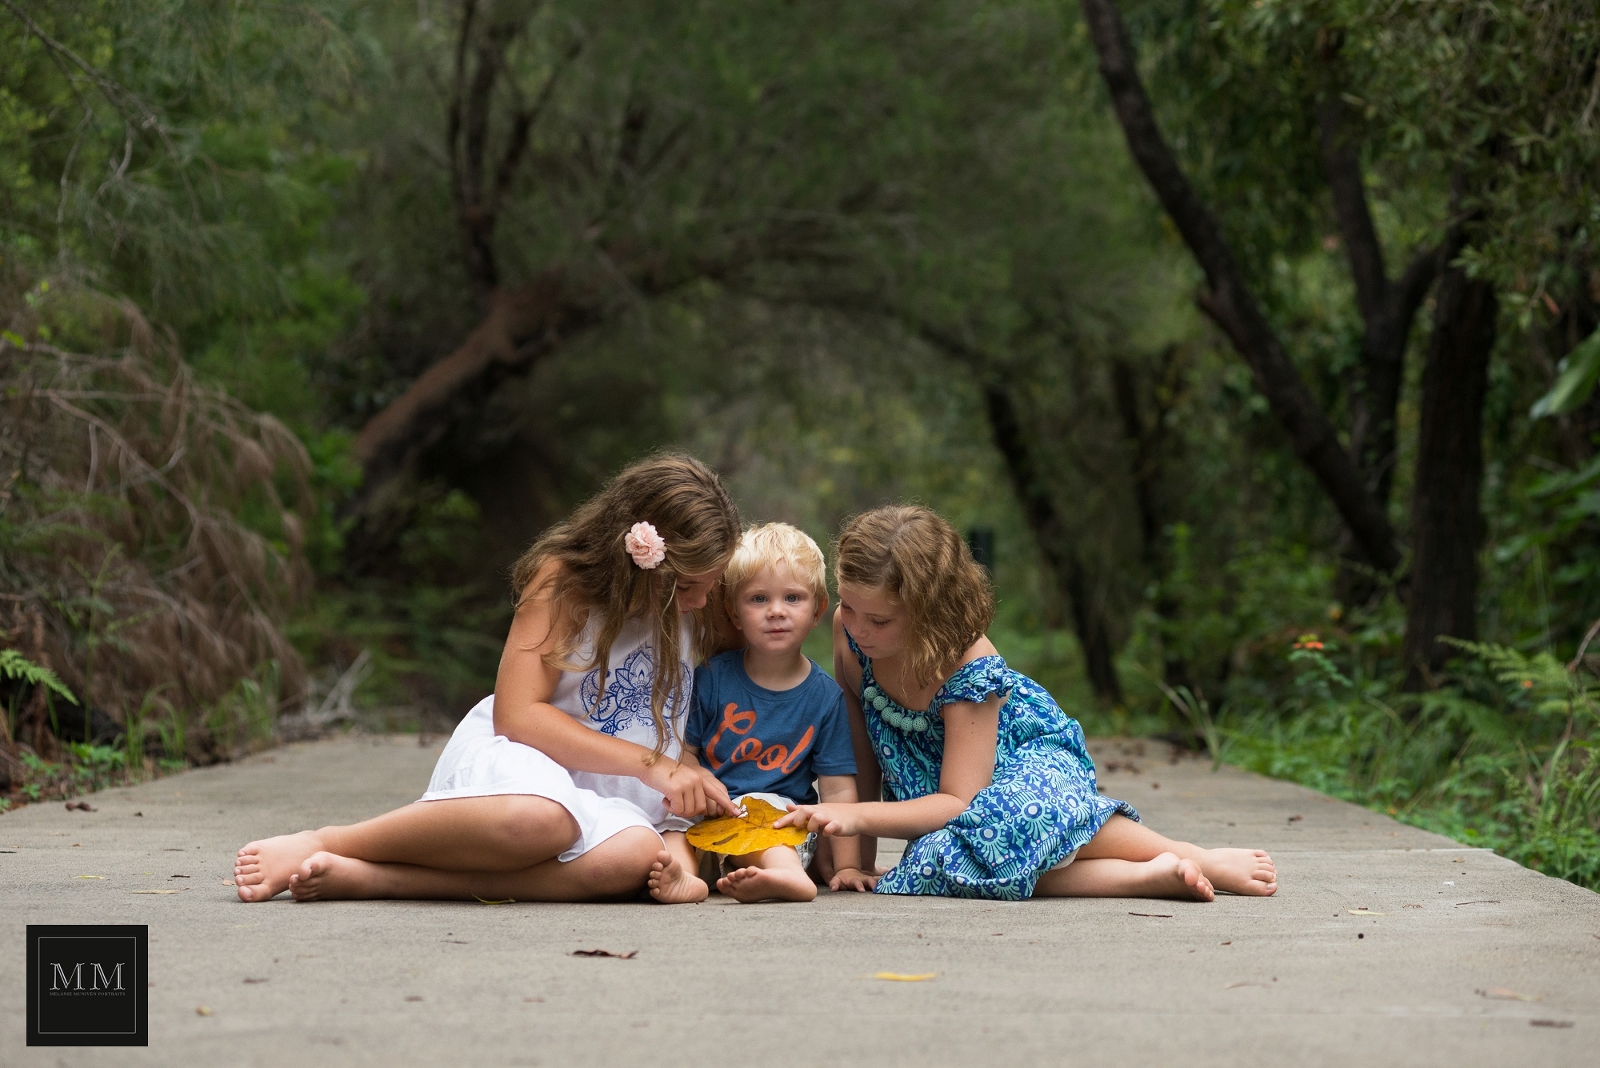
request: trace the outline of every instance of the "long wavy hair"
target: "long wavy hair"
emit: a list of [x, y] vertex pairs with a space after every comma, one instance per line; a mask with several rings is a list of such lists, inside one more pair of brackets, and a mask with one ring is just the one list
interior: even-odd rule
[[[563, 522], [547, 530], [515, 563], [511, 579], [516, 606], [535, 596], [550, 599], [555, 640], [544, 661], [560, 670], [602, 669], [596, 704], [604, 697], [610, 651], [622, 627], [630, 621], [649, 619], [654, 657], [650, 712], [656, 733], [654, 759], [663, 753], [672, 729], [664, 713], [669, 694], [681, 710], [687, 681], [682, 670], [676, 591], [678, 580], [723, 571], [740, 537], [740, 521], [734, 504], [714, 471], [687, 454], [662, 454], [628, 466]], [[623, 542], [633, 524], [650, 522], [665, 542], [665, 560], [652, 570], [638, 567]], [[590, 663], [573, 664], [574, 649], [591, 620], [600, 620]], [[696, 652], [713, 647], [711, 613], [703, 608], [695, 613]]]
[[947, 521], [928, 508], [914, 505], [891, 505], [869, 511], [847, 521], [835, 544], [835, 566], [837, 581], [885, 592], [907, 609], [908, 627], [905, 668], [918, 687], [952, 672], [964, 654], [986, 631], [994, 614], [994, 596], [988, 574], [975, 562], [965, 541]]

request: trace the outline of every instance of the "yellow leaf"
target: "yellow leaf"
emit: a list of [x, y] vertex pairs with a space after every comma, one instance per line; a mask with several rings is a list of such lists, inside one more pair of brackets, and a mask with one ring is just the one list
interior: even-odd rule
[[720, 854], [745, 855], [781, 845], [797, 846], [804, 843], [808, 835], [806, 829], [794, 827], [773, 828], [774, 822], [786, 814], [760, 798], [748, 798], [745, 803], [746, 817], [725, 817], [700, 823], [686, 832], [689, 843], [699, 849]]
[[879, 972], [872, 977], [879, 980], [906, 982], [916, 982], [934, 979], [938, 973], [923, 973], [909, 974], [889, 972]]
[[78, 875], [73, 878], [80, 879], [101, 880], [105, 880], [107, 877], [95, 875]]

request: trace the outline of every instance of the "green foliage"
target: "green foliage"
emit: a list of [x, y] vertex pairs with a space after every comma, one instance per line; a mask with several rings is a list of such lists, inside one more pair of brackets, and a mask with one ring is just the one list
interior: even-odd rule
[[1532, 655], [1489, 643], [1457, 643], [1474, 658], [1461, 667], [1464, 686], [1422, 695], [1397, 695], [1362, 670], [1357, 657], [1339, 657], [1337, 645], [1306, 634], [1288, 656], [1294, 672], [1292, 691], [1275, 704], [1233, 711], [1222, 723], [1227, 759], [1266, 774], [1288, 778], [1469, 843], [1487, 847], [1544, 872], [1596, 889], [1600, 880], [1600, 686], [1582, 670], [1570, 670], [1546, 651]]
[[76, 705], [79, 701], [54, 672], [30, 661], [15, 649], [0, 649], [0, 674], [8, 679], [17, 680], [29, 685], [43, 686], [53, 693]]
[[1594, 392], [1596, 383], [1600, 381], [1600, 329], [1567, 354], [1558, 368], [1559, 376], [1550, 390], [1536, 402], [1530, 411], [1530, 418], [1537, 419], [1548, 416], [1568, 414], [1579, 409]]

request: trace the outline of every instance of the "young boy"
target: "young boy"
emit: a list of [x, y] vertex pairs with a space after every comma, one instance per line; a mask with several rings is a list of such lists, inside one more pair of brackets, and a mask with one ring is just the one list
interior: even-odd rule
[[[834, 681], [802, 653], [802, 644], [828, 608], [825, 565], [821, 551], [809, 535], [787, 524], [769, 523], [745, 531], [724, 577], [728, 613], [746, 645], [713, 658], [695, 672], [693, 704], [685, 730], [685, 747], [726, 786], [735, 803], [755, 795], [784, 812], [790, 804], [817, 804], [816, 776], [823, 802], [855, 803], [855, 765], [843, 693]], [[816, 847], [815, 834], [799, 847], [777, 846], [755, 854], [726, 858], [718, 890], [742, 902], [765, 900], [811, 901], [818, 891], [806, 871]], [[835, 866], [834, 889], [870, 890], [871, 884], [860, 870], [859, 845], [854, 837], [831, 839]]]

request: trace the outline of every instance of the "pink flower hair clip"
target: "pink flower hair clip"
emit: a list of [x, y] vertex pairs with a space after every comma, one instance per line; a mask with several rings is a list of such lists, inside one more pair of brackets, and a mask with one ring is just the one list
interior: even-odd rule
[[624, 543], [627, 551], [636, 565], [642, 569], [655, 569], [665, 558], [665, 542], [653, 525], [647, 522], [640, 522], [633, 525], [625, 536]]

